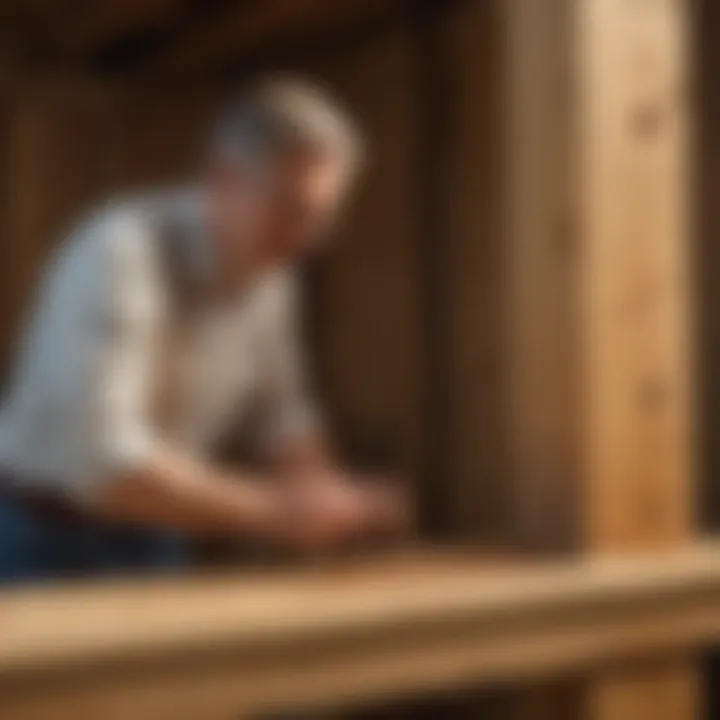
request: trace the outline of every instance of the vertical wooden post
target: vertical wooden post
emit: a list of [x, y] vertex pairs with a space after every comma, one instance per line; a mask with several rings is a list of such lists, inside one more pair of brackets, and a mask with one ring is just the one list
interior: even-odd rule
[[[693, 471], [691, 456], [689, 290], [686, 276], [689, 250], [686, 97], [686, 3], [677, 0], [634, 3], [616, 1], [584, 3], [578, 22], [581, 85], [578, 98], [580, 104], [579, 141], [581, 167], [580, 230], [586, 247], [583, 263], [584, 396], [586, 415], [586, 542], [592, 551], [675, 546], [691, 538], [693, 514]], [[662, 657], [645, 666], [604, 673], [590, 680], [587, 709], [600, 720], [690, 719], [699, 716], [699, 674], [691, 659]]]
[[582, 343], [585, 476], [585, 538], [592, 550], [619, 550], [658, 546], [672, 546], [687, 540], [692, 532], [692, 467], [690, 447], [689, 377], [691, 370], [687, 271], [690, 249], [687, 203], [688, 188], [685, 92], [685, 3], [674, 0], [580, 2], [575, 37], [578, 59], [578, 234], [581, 244]]
[[452, 394], [449, 389], [451, 334], [448, 312], [450, 262], [447, 243], [443, 242], [444, 236], [450, 124], [451, 97], [448, 91], [449, 67], [446, 56], [441, 25], [442, 11], [438, 12], [438, 6], [418, 4], [413, 30], [417, 84], [421, 166], [418, 209], [421, 215], [418, 231], [423, 286], [422, 301], [425, 369], [424, 388], [425, 452], [420, 489], [421, 526], [424, 534], [431, 537], [446, 537], [452, 528], [452, 510], [448, 489], [437, 480], [448, 477], [452, 430]]
[[578, 296], [580, 246], [573, 194], [577, 156], [574, 138], [573, 0], [504, 0], [504, 52], [502, 63], [505, 78], [504, 267], [505, 304], [506, 427], [510, 481], [509, 521], [516, 542], [534, 549], [567, 550], [579, 542], [579, 397]]
[[[506, 0], [507, 158], [507, 238], [509, 438], [513, 454], [513, 514], [519, 534], [535, 546], [544, 541], [589, 553], [677, 547], [693, 537], [693, 468], [691, 447], [689, 290], [686, 276], [690, 243], [687, 206], [689, 184], [685, 85], [687, 3], [682, 0]], [[581, 715], [598, 720], [688, 720], [698, 716], [698, 671], [689, 657], [662, 657], [651, 662], [600, 672], [589, 678], [582, 692]]]

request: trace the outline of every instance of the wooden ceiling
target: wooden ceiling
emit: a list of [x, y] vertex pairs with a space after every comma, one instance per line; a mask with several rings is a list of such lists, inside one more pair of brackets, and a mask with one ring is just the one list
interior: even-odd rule
[[241, 70], [244, 65], [257, 64], [273, 57], [334, 42], [343, 42], [345, 35], [404, 21], [416, 6], [429, 4], [403, 0], [4, 0], [0, 5], [0, 67], [7, 72], [57, 72], [70, 74], [157, 77], [209, 76]]

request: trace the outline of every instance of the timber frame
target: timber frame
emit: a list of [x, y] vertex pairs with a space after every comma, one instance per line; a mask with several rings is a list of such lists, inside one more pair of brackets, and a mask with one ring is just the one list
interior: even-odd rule
[[670, 652], [680, 655], [720, 637], [720, 546], [709, 542], [669, 556], [651, 555], [539, 565], [492, 563], [461, 554], [407, 555], [363, 566], [296, 571], [263, 576], [162, 580], [18, 591], [0, 599], [4, 638], [0, 651], [0, 686], [4, 720], [50, 720], [87, 717], [217, 718], [251, 716], [272, 710], [340, 707], [358, 702], [470, 687], [492, 687], [583, 675], [618, 663], [627, 664]]

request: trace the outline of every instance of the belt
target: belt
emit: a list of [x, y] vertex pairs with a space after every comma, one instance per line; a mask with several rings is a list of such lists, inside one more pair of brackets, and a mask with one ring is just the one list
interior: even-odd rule
[[30, 487], [17, 484], [17, 478], [4, 471], [0, 471], [0, 500], [6, 500], [19, 506], [24, 510], [44, 523], [61, 526], [70, 526], [77, 527], [81, 525], [87, 526], [94, 524], [89, 515], [60, 493], [47, 488]]

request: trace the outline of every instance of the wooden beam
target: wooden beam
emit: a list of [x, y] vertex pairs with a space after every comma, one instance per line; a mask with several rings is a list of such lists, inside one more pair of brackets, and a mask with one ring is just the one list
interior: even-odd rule
[[[164, 75], [171, 75], [179, 73], [201, 73], [221, 65], [230, 58], [252, 54], [278, 39], [286, 39], [289, 34], [296, 36], [316, 33], [320, 29], [331, 32], [339, 26], [380, 10], [387, 12], [386, 4], [378, 0], [346, 0], [334, 3], [327, 3], [317, 0], [283, 0], [275, 3], [264, 3], [240, 4], [234, 14], [220, 18], [209, 26], [180, 39], [149, 64], [148, 71]], [[392, 0], [392, 5], [398, 4], [400, 0]]]
[[511, 491], [508, 499], [510, 532], [516, 544], [538, 550], [565, 550], [578, 548], [580, 531], [578, 478], [581, 471], [578, 428], [580, 405], [578, 396], [579, 354], [578, 240], [574, 236], [573, 198], [572, 65], [573, 22], [570, 13], [573, 2], [503, 0], [504, 28], [503, 86], [505, 95], [504, 168], [500, 178], [504, 185], [503, 256], [499, 266], [504, 269], [505, 300], [503, 317], [506, 400], [505, 428]]
[[[667, 554], [525, 566], [450, 554], [405, 556], [372, 563], [281, 574], [107, 583], [17, 590], [0, 598], [4, 627], [0, 655], [0, 682], [4, 720], [89, 717], [218, 718], [273, 709], [343, 705], [429, 691], [446, 692], [462, 687], [540, 681], [614, 664], [635, 669], [614, 672], [618, 685], [605, 683], [597, 701], [597, 718], [691, 718], [685, 703], [687, 668], [649, 664], [646, 658], [671, 651], [677, 653], [720, 636], [720, 546], [709, 544]], [[631, 707], [642, 714], [627, 715]]]
[[101, 49], [106, 43], [114, 41], [125, 35], [159, 26], [170, 19], [179, 6], [178, 0], [110, 0], [112, 1], [89, 5], [83, 12], [69, 14], [62, 18], [51, 40], [53, 53], [58, 56], [58, 62], [85, 60]]
[[442, 36], [442, 82], [444, 126], [438, 136], [427, 141], [444, 156], [433, 178], [442, 223], [430, 251], [442, 259], [431, 272], [443, 275], [442, 284], [436, 282], [435, 294], [447, 296], [427, 311], [441, 327], [437, 334], [439, 347], [434, 349], [444, 360], [439, 392], [447, 394], [441, 433], [447, 455], [442, 471], [431, 478], [437, 493], [445, 493], [448, 508], [446, 526], [456, 538], [490, 547], [508, 541], [507, 495], [511, 494], [504, 437], [506, 366], [503, 304], [506, 296], [503, 272], [504, 239], [502, 229], [503, 170], [505, 165], [503, 95], [503, 13], [499, 1], [458, 3], [450, 8], [445, 3], [443, 17], [434, 22], [433, 31]]
[[[514, 454], [514, 511], [519, 534], [535, 546], [546, 540], [590, 553], [678, 547], [692, 539], [694, 515], [690, 376], [692, 371], [688, 277], [689, 234], [687, 197], [689, 186], [685, 84], [687, 68], [686, 25], [689, 4], [681, 0], [605, 1], [507, 0], [509, 170], [507, 191], [510, 399], [510, 441]], [[697, 671], [689, 659], [668, 655], [649, 666], [592, 675], [585, 691], [584, 712], [588, 717], [617, 720], [640, 717], [691, 718], [695, 710]]]
[[693, 468], [691, 454], [690, 375], [692, 368], [688, 271], [691, 247], [688, 207], [689, 174], [686, 112], [686, 3], [676, 0], [630, 3], [613, 0], [601, 3], [585, 2], [578, 16], [579, 67], [582, 79], [578, 97], [579, 234], [582, 238], [581, 283], [585, 340], [583, 390], [587, 398], [584, 448], [587, 454], [587, 545], [597, 550], [624, 550], [638, 546], [677, 545], [690, 539], [693, 529]]
[[507, 186], [508, 360], [514, 373], [510, 386], [510, 424], [516, 461], [518, 525], [538, 526], [537, 535], [563, 524], [563, 516], [575, 514], [580, 522], [567, 536], [576, 546], [596, 550], [624, 550], [636, 546], [676, 545], [691, 536], [693, 507], [690, 438], [689, 377], [691, 368], [689, 319], [686, 128], [683, 92], [685, 54], [682, 3], [660, 0], [632, 5], [615, 0], [599, 3], [560, 4], [508, 2], [508, 182]]
[[448, 90], [452, 69], [447, 61], [446, 40], [441, 27], [442, 14], [437, 13], [416, 13], [412, 34], [418, 97], [417, 117], [419, 126], [417, 206], [420, 214], [417, 240], [421, 282], [420, 334], [422, 338], [423, 378], [423, 454], [420, 464], [422, 471], [418, 489], [421, 529], [425, 537], [447, 538], [453, 528], [450, 487], [444, 480], [449, 478], [451, 463], [453, 422], [451, 380], [452, 327], [450, 322], [451, 282], [449, 244], [444, 242], [447, 225], [447, 194], [450, 154], [452, 97]]

